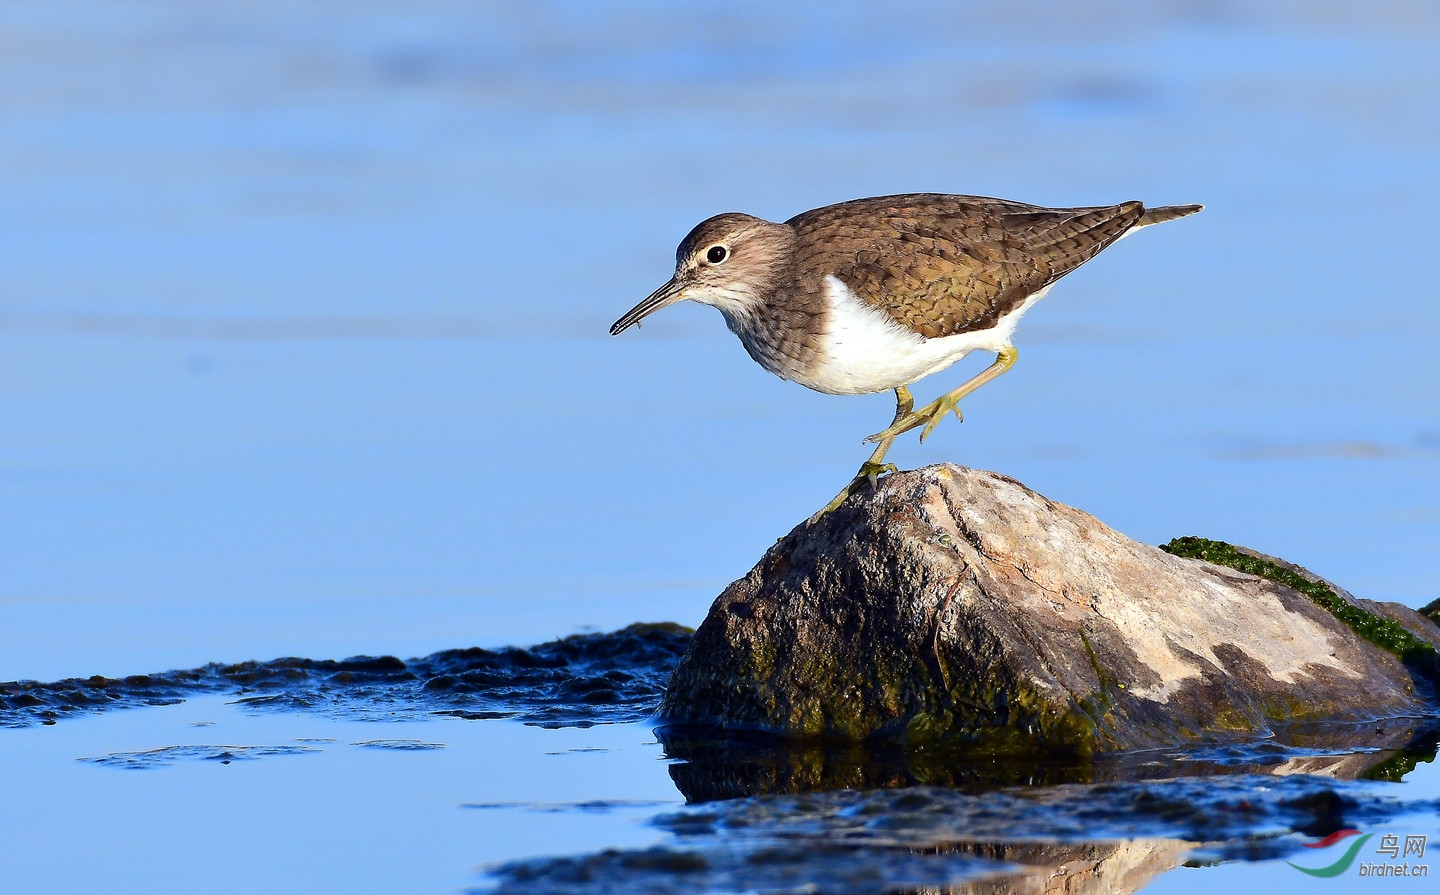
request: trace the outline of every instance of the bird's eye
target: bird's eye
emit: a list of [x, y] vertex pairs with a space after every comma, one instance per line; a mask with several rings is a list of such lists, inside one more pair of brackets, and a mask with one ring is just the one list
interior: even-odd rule
[[712, 264], [718, 264], [724, 261], [727, 256], [727, 251], [725, 247], [720, 245], [716, 245], [709, 248], [706, 254], [707, 261]]

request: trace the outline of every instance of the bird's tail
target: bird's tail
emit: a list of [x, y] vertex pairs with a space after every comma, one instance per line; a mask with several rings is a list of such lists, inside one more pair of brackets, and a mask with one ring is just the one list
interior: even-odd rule
[[1147, 208], [1132, 229], [1136, 229], [1154, 224], [1163, 223], [1193, 214], [1202, 210], [1204, 206], [1196, 204]]

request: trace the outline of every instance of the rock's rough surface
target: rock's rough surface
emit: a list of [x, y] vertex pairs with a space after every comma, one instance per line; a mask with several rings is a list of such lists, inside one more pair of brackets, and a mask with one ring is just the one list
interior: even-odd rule
[[[778, 541], [754, 569], [718, 597], [669, 683], [660, 711], [662, 721], [851, 740], [887, 737], [914, 744], [938, 740], [968, 742], [985, 751], [1094, 753], [1280, 735], [1291, 725], [1433, 714], [1432, 682], [1397, 656], [1363, 639], [1330, 612], [1289, 586], [1135, 542], [1080, 511], [1052, 502], [1003, 475], [943, 464], [887, 477], [878, 488]], [[1440, 643], [1440, 627], [1407, 607], [1359, 601], [1335, 588], [1343, 600], [1393, 619], [1430, 645]]]

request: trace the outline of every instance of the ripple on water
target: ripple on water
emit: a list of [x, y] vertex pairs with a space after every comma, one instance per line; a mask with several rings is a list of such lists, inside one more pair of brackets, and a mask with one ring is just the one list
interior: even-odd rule
[[148, 750], [131, 752], [115, 752], [101, 756], [80, 758], [80, 761], [124, 769], [145, 770], [166, 767], [178, 761], [192, 760], [217, 762], [225, 765], [235, 761], [249, 761], [274, 756], [313, 753], [321, 750], [303, 745], [175, 745]]

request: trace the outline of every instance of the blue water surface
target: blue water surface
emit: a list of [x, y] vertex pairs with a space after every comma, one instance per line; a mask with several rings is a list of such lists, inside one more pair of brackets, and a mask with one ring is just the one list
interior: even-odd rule
[[[709, 308], [675, 306], [616, 339], [608, 324], [669, 276], [675, 243], [702, 217], [737, 209], [778, 220], [834, 200], [905, 191], [974, 192], [1045, 204], [1205, 203], [1205, 213], [1129, 238], [1060, 284], [1019, 329], [1020, 363], [923, 444], [903, 438], [890, 457], [905, 467], [946, 460], [1002, 471], [1145, 542], [1199, 533], [1292, 559], [1364, 596], [1418, 606], [1440, 596], [1440, 304], [1432, 282], [1440, 200], [1440, 10], [1425, 2], [766, 3], [234, 2], [14, 0], [0, 9], [0, 681], [116, 675], [277, 656], [418, 655], [668, 619], [695, 625], [715, 595], [779, 536], [830, 498], [868, 452], [860, 440], [889, 421], [890, 397], [831, 398], [779, 380], [755, 366]], [[197, 891], [194, 874], [153, 875], [157, 863], [190, 854], [207, 891], [275, 890], [323, 853], [354, 874], [316, 891], [453, 891], [484, 861], [649, 841], [657, 832], [584, 812], [544, 840], [507, 814], [451, 812], [460, 801], [680, 798], [649, 767], [640, 726], [565, 733], [479, 724], [488, 745], [472, 753], [347, 749], [273, 757], [225, 772], [278, 775], [233, 792], [271, 820], [314, 811], [303, 847], [288, 833], [176, 843], [222, 811], [147, 837], [135, 812], [172, 818], [220, 804], [207, 761], [130, 776], [70, 759], [172, 744], [173, 706], [0, 734], [8, 791], [3, 844], [67, 874], [65, 887], [31, 876], [28, 891]], [[543, 752], [615, 740], [637, 757], [570, 779]], [[430, 805], [354, 797], [357, 778], [409, 793], [408, 774], [435, 795]], [[82, 827], [105, 858], [90, 877], [53, 839]], [[424, 830], [387, 861], [367, 844], [387, 824]], [[976, 356], [914, 388], [924, 401], [989, 363]], [[1253, 891], [1274, 883], [1248, 863], [1162, 877], [1235, 876]], [[287, 716], [243, 723], [276, 725], [276, 743], [315, 733]], [[310, 784], [351, 793], [338, 802], [304, 794]]]

